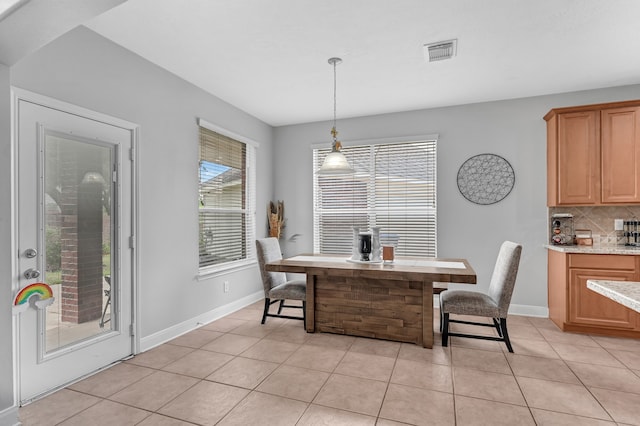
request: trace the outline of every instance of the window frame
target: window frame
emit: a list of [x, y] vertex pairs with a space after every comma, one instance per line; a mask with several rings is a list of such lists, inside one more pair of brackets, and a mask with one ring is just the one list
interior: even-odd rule
[[[343, 148], [356, 147], [367, 147], [374, 151], [377, 145], [387, 145], [426, 142], [433, 142], [433, 148], [434, 162], [433, 166], [434, 192], [433, 219], [434, 217], [433, 234], [433, 255], [437, 258], [437, 220], [438, 216], [437, 207], [437, 165], [438, 161], [437, 156], [438, 134], [426, 134], [424, 135], [414, 135], [403, 137], [396, 137], [376, 139], [355, 140], [342, 142]], [[318, 218], [320, 214], [316, 210], [319, 189], [317, 172], [318, 166], [317, 161], [317, 150], [322, 149], [330, 149], [330, 144], [326, 143], [318, 143], [310, 145], [313, 151], [312, 158], [312, 169], [314, 174], [312, 179], [313, 191], [313, 249], [314, 253], [320, 253], [320, 248], [319, 233], [321, 232]], [[368, 224], [371, 220], [371, 216], [375, 216], [379, 213], [371, 209], [370, 201], [375, 198], [369, 192], [370, 188], [368, 186], [367, 193], [368, 205], [366, 209], [367, 219]], [[384, 226], [381, 231], [382, 236], [385, 232]], [[370, 177], [370, 181], [375, 181], [375, 177]], [[341, 254], [350, 255], [350, 251]], [[360, 231], [367, 231], [365, 228]], [[351, 239], [351, 233], [348, 238]], [[356, 174], [358, 171], [356, 166]]]
[[211, 123], [201, 118], [197, 118], [198, 130], [198, 159], [196, 171], [196, 180], [198, 184], [198, 192], [200, 187], [200, 149], [200, 127], [212, 131], [241, 143], [245, 144], [245, 174], [246, 178], [245, 205], [244, 211], [247, 217], [244, 222], [245, 230], [246, 257], [238, 260], [212, 265], [200, 266], [200, 252], [199, 248], [200, 232], [199, 226], [201, 209], [198, 202], [197, 216], [196, 221], [198, 227], [196, 248], [198, 246], [198, 279], [205, 279], [217, 275], [243, 269], [256, 264], [257, 260], [255, 245], [256, 232], [257, 176], [256, 172], [257, 152], [260, 144], [252, 139]]

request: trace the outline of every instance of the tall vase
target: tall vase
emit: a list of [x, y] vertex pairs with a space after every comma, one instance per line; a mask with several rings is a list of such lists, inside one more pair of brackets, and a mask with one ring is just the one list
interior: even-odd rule
[[359, 243], [359, 236], [360, 228], [355, 226], [353, 226], [353, 232], [352, 251], [352, 255], [351, 260], [360, 260]]
[[381, 254], [380, 235], [380, 231], [382, 227], [378, 226], [371, 227], [372, 235], [372, 249], [371, 262], [381, 262]]

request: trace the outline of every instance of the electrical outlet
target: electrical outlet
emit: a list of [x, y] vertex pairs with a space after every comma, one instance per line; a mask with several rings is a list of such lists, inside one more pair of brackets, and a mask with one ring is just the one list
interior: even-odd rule
[[614, 230], [618, 231], [622, 231], [623, 229], [623, 219], [614, 219]]
[[224, 291], [225, 293], [229, 292], [229, 281], [224, 281]]

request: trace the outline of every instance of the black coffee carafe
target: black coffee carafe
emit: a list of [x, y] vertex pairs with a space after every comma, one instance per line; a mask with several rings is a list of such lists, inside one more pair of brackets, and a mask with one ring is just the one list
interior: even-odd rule
[[359, 251], [361, 256], [360, 261], [370, 261], [370, 255], [372, 251], [372, 235], [367, 233], [360, 233], [359, 236]]

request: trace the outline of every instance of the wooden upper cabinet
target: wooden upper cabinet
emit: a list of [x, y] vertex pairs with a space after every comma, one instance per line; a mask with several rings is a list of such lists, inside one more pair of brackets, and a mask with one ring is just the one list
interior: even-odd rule
[[601, 110], [601, 144], [602, 166], [602, 203], [640, 203], [640, 106]]
[[599, 202], [600, 182], [600, 163], [598, 129], [598, 114], [594, 111], [559, 114], [558, 119], [557, 173], [558, 179], [558, 205], [595, 204]]
[[640, 203], [640, 100], [616, 103], [554, 109], [544, 117], [547, 122], [547, 202], [548, 206], [577, 205], [625, 204]]

